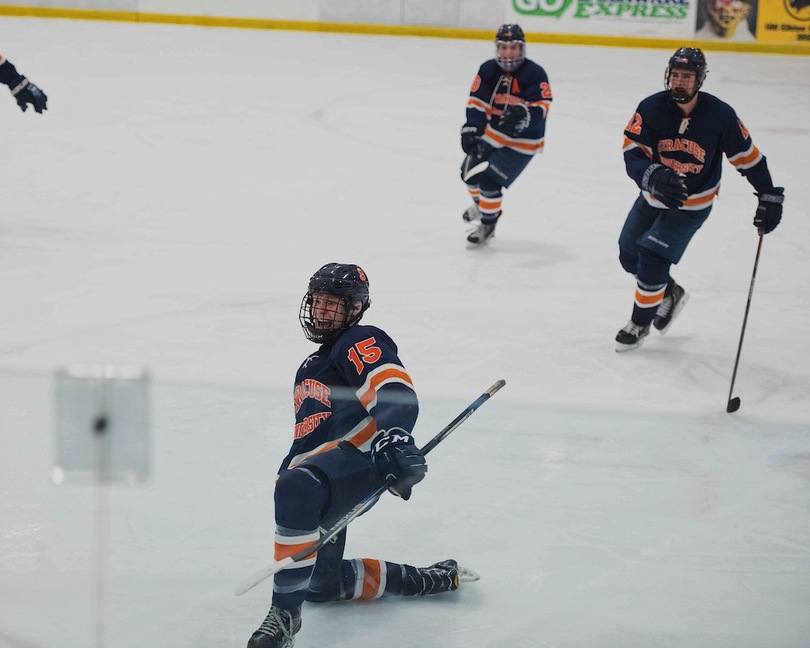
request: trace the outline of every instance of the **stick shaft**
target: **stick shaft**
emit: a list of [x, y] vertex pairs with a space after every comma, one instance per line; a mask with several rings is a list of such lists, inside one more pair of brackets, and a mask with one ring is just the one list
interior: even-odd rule
[[759, 233], [759, 238], [747, 300], [742, 327], [736, 355], [728, 398], [729, 403], [731, 401], [739, 363], [744, 336], [754, 288], [762, 245], [764, 233], [760, 230]]

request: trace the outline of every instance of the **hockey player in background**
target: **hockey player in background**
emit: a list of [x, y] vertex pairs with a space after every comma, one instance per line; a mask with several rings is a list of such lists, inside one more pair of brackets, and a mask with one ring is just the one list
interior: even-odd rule
[[482, 63], [473, 81], [467, 104], [466, 121], [461, 130], [461, 146], [466, 156], [461, 169], [461, 175], [474, 204], [463, 213], [465, 221], [475, 226], [466, 239], [470, 244], [479, 245], [493, 237], [496, 225], [501, 215], [502, 191], [511, 185], [527, 166], [535, 154], [543, 150], [546, 121], [552, 94], [547, 75], [542, 67], [525, 56], [525, 38], [523, 30], [517, 24], [504, 24], [498, 29], [495, 40], [495, 58]]
[[0, 54], [0, 82], [9, 87], [12, 95], [15, 99], [22, 111], [26, 111], [28, 104], [32, 105], [37, 113], [41, 113], [47, 109], [47, 96], [40, 88], [31, 82], [24, 76], [18, 73], [14, 65]]
[[665, 72], [665, 90], [643, 99], [626, 128], [623, 151], [627, 173], [642, 190], [628, 214], [619, 238], [619, 256], [622, 267], [636, 278], [637, 286], [631, 320], [616, 336], [617, 352], [639, 348], [652, 326], [664, 334], [687, 302], [688, 294], [670, 275], [671, 264], [677, 264], [693, 236], [708, 217], [719, 190], [723, 153], [754, 188], [758, 199], [753, 224], [762, 234], [771, 232], [781, 221], [784, 197], [784, 187], [774, 187], [765, 157], [753, 143], [748, 131], [732, 107], [710, 94], [700, 91], [708, 71], [703, 51], [682, 46], [671, 57]]
[[[298, 315], [306, 338], [321, 346], [304, 360], [297, 372], [294, 388], [295, 429], [292, 445], [280, 468], [275, 489], [275, 560], [287, 558], [320, 538], [320, 529], [328, 528], [389, 479], [393, 479], [389, 491], [407, 501], [413, 486], [426, 477], [426, 460], [411, 435], [418, 415], [418, 401], [410, 378], [398, 356], [397, 346], [382, 329], [358, 323], [370, 305], [368, 276], [358, 265], [329, 263], [312, 275]], [[456, 590], [461, 582], [477, 580], [477, 575], [451, 559], [423, 568], [375, 559], [343, 559], [346, 528], [310, 558], [294, 563], [274, 576], [272, 606], [266, 618], [247, 643], [249, 648], [288, 648], [294, 645], [294, 636], [300, 629], [302, 603], [377, 598], [387, 595], [420, 596]]]

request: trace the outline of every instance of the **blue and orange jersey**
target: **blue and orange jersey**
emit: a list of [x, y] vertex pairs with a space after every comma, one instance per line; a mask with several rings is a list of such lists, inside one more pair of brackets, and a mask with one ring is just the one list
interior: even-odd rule
[[[472, 83], [466, 110], [466, 126], [476, 126], [482, 134], [482, 139], [495, 148], [510, 148], [527, 155], [532, 155], [543, 151], [546, 120], [552, 98], [552, 94], [547, 74], [541, 66], [528, 59], [516, 70], [508, 73], [499, 67], [495, 59], [491, 59], [481, 65]], [[497, 119], [509, 105], [523, 103], [530, 111], [530, 125], [519, 137], [513, 138], [501, 132], [496, 127]]]
[[370, 325], [357, 325], [348, 329], [333, 343], [321, 346], [317, 351], [306, 358], [297, 371], [293, 393], [295, 414], [294, 439], [290, 450], [281, 465], [281, 470], [294, 466], [309, 457], [335, 447], [342, 441], [347, 441], [362, 451], [367, 452], [377, 431], [397, 427], [412, 433], [418, 414], [418, 401], [411, 379], [399, 358], [397, 346], [383, 330]]
[[[757, 191], [772, 188], [772, 182], [765, 157], [754, 144], [748, 131], [732, 107], [711, 94], [700, 92], [694, 109], [687, 117], [667, 91], [662, 91], [643, 100], [625, 129], [623, 151], [627, 173], [640, 187], [644, 173], [651, 163], [660, 163], [685, 176], [688, 198], [681, 210], [698, 210], [711, 206], [720, 189], [723, 154]], [[648, 192], [641, 191], [650, 206], [666, 208]]]

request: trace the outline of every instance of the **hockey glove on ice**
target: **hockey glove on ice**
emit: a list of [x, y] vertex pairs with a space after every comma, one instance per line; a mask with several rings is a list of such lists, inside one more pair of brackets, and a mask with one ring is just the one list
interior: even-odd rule
[[426, 461], [420, 449], [415, 446], [412, 436], [400, 428], [393, 428], [387, 431], [381, 431], [372, 443], [371, 454], [375, 468], [382, 482], [392, 478], [393, 482], [389, 488], [391, 492], [405, 500], [410, 499], [412, 487], [423, 479], [427, 471]]
[[684, 203], [688, 196], [684, 178], [668, 167], [656, 163], [649, 166], [642, 177], [641, 188], [651, 193], [653, 197], [661, 202], [669, 208], [680, 208]]
[[22, 111], [25, 111], [29, 103], [33, 105], [37, 113], [40, 113], [46, 109], [46, 105], [47, 97], [42, 90], [32, 83], [25, 77], [19, 73], [11, 62], [0, 57], [0, 82], [8, 86], [12, 94], [15, 98]]
[[38, 114], [47, 109], [47, 96], [39, 87], [32, 83], [25, 77], [19, 84], [11, 88], [11, 93], [15, 98], [22, 111], [25, 112], [30, 103]]
[[479, 141], [480, 131], [479, 127], [466, 125], [461, 128], [461, 147], [465, 153], [474, 156], [477, 154]]
[[784, 187], [775, 187], [754, 194], [758, 197], [759, 203], [753, 220], [754, 226], [766, 234], [772, 231], [777, 227], [781, 220], [783, 208], [784, 196]]
[[517, 104], [508, 106], [501, 116], [496, 127], [499, 131], [512, 138], [516, 137], [522, 133], [529, 127], [531, 119], [528, 107], [523, 104]]

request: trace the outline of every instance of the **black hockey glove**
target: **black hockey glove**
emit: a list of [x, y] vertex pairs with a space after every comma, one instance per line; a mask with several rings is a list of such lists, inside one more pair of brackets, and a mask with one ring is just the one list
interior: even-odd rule
[[30, 103], [38, 114], [47, 109], [47, 96], [39, 87], [32, 83], [27, 78], [23, 78], [21, 82], [15, 86], [11, 88], [11, 93], [15, 98], [22, 111], [25, 112]]
[[688, 197], [688, 193], [684, 178], [668, 167], [656, 163], [649, 166], [642, 177], [641, 188], [651, 193], [653, 197], [661, 202], [669, 208], [678, 208], [682, 206]]
[[776, 187], [755, 193], [759, 201], [753, 222], [754, 226], [766, 234], [772, 231], [777, 227], [781, 220], [783, 210], [784, 194], [784, 187]]
[[412, 487], [423, 479], [427, 471], [427, 465], [421, 450], [417, 448], [411, 435], [399, 428], [393, 428], [387, 431], [380, 432], [372, 443], [371, 455], [375, 468], [382, 482], [394, 479], [388, 490], [405, 500], [410, 499]]
[[461, 128], [461, 147], [465, 153], [474, 157], [478, 152], [480, 140], [481, 129], [475, 126], [466, 125]]
[[507, 107], [499, 119], [497, 126], [498, 130], [508, 136], [514, 138], [521, 134], [529, 127], [531, 119], [528, 107], [523, 104], [515, 104]]

